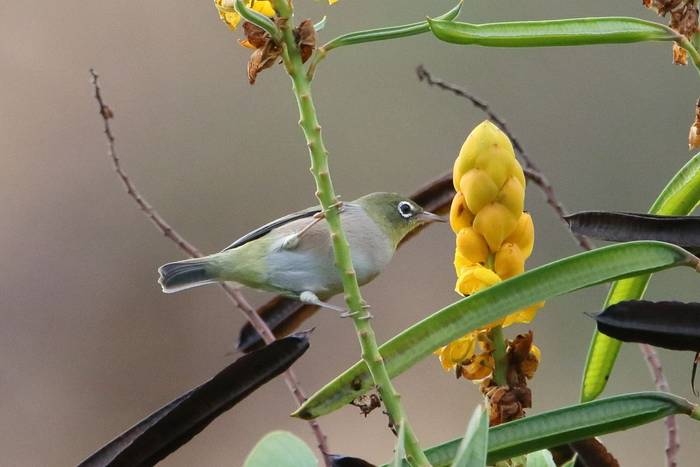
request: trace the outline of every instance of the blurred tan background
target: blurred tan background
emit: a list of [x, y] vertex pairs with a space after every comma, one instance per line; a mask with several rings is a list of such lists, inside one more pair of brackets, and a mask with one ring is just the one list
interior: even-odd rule
[[[156, 284], [156, 266], [183, 256], [151, 226], [126, 195], [111, 169], [88, 74], [90, 66], [101, 74], [104, 95], [117, 116], [113, 122], [118, 151], [134, 182], [172, 224], [205, 251], [214, 251], [263, 222], [314, 203], [312, 182], [288, 79], [279, 67], [263, 73], [253, 88], [244, 79], [247, 53], [219, 20], [211, 2], [87, 2], [68, 0], [31, 6], [19, 1], [0, 3], [0, 200], [2, 264], [0, 275], [0, 464], [18, 466], [59, 466], [75, 464], [129, 426], [226, 366], [243, 319], [216, 287], [168, 296]], [[465, 102], [418, 82], [413, 69], [422, 62], [438, 76], [461, 84], [491, 104], [509, 123], [570, 209], [646, 210], [671, 175], [690, 157], [685, 143], [699, 84], [694, 69], [672, 66], [670, 44], [520, 50], [449, 46], [427, 36], [337, 50], [320, 66], [314, 86], [337, 190], [346, 200], [379, 189], [408, 192], [449, 168], [468, 131], [485, 117]], [[382, 341], [453, 300], [452, 235], [448, 227], [435, 225], [401, 251], [385, 273], [363, 289], [376, 317], [374, 324]], [[599, 287], [550, 301], [532, 326], [544, 359], [534, 384], [534, 413], [577, 402], [581, 374], [593, 325], [581, 312], [599, 309], [607, 288]], [[169, 458], [162, 465], [239, 465], [257, 440], [270, 429], [285, 428], [312, 442], [306, 423], [287, 417], [294, 405], [281, 378], [258, 391]], [[479, 396], [476, 388], [443, 372], [431, 358], [396, 380], [424, 446], [460, 435]], [[452, 2], [341, 0], [335, 7], [307, 0], [297, 0], [300, 16], [329, 19], [321, 41], [357, 29], [409, 22], [447, 11]], [[533, 1], [467, 2], [461, 18], [477, 22], [601, 15], [653, 16], [636, 1]], [[322, 312], [308, 324], [317, 328], [309, 351], [295, 367], [305, 388], [311, 393], [358, 358], [359, 352], [350, 322]], [[381, 462], [390, 456], [393, 441], [379, 412], [364, 420], [353, 407], [320, 419], [333, 451]], [[537, 241], [530, 267], [579, 251], [536, 189], [529, 188], [527, 204], [536, 221]], [[663, 465], [664, 427], [659, 421], [644, 428], [604, 437], [623, 465]], [[651, 379], [635, 345], [626, 345], [606, 394], [652, 389]], [[698, 277], [685, 270], [662, 273], [652, 281], [648, 297], [698, 300]], [[689, 380], [692, 355], [661, 352], [673, 391], [691, 399]], [[699, 454], [698, 427], [681, 418], [681, 465], [692, 465]], [[268, 296], [250, 292], [248, 298], [261, 304]]]

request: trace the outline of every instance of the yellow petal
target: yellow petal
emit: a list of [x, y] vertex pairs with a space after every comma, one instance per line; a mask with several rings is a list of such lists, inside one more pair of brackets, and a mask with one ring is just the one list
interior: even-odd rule
[[469, 334], [452, 342], [447, 346], [449, 354], [449, 360], [455, 364], [459, 364], [473, 356], [476, 343], [474, 339]]
[[516, 244], [519, 247], [525, 259], [529, 257], [532, 251], [534, 243], [534, 226], [532, 218], [529, 213], [524, 213], [519, 217], [517, 225], [513, 232], [506, 238], [504, 242]]
[[500, 277], [495, 272], [480, 265], [474, 265], [474, 266], [463, 268], [457, 281], [455, 290], [463, 295], [470, 295], [484, 288], [492, 285], [501, 281]]
[[517, 225], [517, 218], [506, 207], [499, 203], [492, 203], [482, 208], [476, 215], [473, 224], [474, 230], [483, 236], [486, 240], [492, 252], [498, 252], [504, 239], [508, 237], [514, 230]]
[[459, 187], [465, 199], [466, 205], [471, 212], [476, 214], [486, 205], [494, 201], [499, 193], [499, 188], [485, 171], [476, 168], [468, 171], [461, 177]]
[[523, 211], [524, 205], [525, 190], [524, 186], [518, 181], [516, 177], [511, 176], [506, 181], [499, 193], [497, 198], [498, 202], [502, 204], [509, 209], [516, 219], [520, 217]]
[[248, 0], [248, 6], [254, 10], [268, 17], [274, 17], [276, 13], [273, 7], [271, 2], [267, 0]]
[[474, 216], [469, 210], [466, 205], [464, 197], [461, 193], [457, 192], [452, 202], [450, 210], [450, 224], [454, 232], [457, 233], [463, 228], [471, 226]]
[[511, 314], [507, 316], [503, 322], [502, 326], [505, 327], [509, 326], [513, 324], [522, 323], [529, 323], [535, 318], [537, 310], [544, 306], [544, 302], [539, 302], [535, 304]]
[[475, 356], [472, 362], [462, 368], [462, 375], [469, 380], [480, 380], [489, 376], [492, 372], [495, 365], [495, 360], [491, 354], [482, 354]]
[[471, 263], [485, 263], [490, 253], [488, 245], [483, 237], [479, 234], [471, 227], [462, 228], [457, 235], [456, 244], [458, 254], [462, 256]]
[[240, 15], [234, 10], [232, 6], [227, 5], [223, 5], [223, 0], [215, 0], [215, 5], [219, 13], [220, 19], [228, 25], [231, 30], [236, 29], [241, 19]]
[[503, 243], [499, 251], [495, 253], [494, 268], [495, 272], [504, 280], [514, 276], [523, 272], [524, 268], [525, 259], [520, 249], [517, 245], [510, 243]]

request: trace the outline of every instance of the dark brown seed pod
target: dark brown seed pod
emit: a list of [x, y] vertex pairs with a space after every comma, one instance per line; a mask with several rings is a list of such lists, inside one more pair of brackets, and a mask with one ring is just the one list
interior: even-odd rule
[[620, 242], [642, 240], [654, 240], [668, 242], [682, 247], [694, 252], [700, 250], [700, 216], [661, 216], [648, 214], [617, 212], [593, 211], [584, 211], [564, 217], [574, 233], [603, 240]]
[[[282, 337], [292, 332], [300, 326], [309, 318], [318, 311], [319, 307], [314, 305], [306, 305], [296, 300], [281, 295], [275, 297], [257, 309], [257, 313], [260, 315], [277, 338]], [[241, 328], [239, 332], [239, 338], [236, 348], [239, 351], [246, 353], [263, 348], [264, 342], [260, 336], [250, 323], [246, 322]]]
[[644, 343], [673, 350], [700, 351], [700, 303], [686, 303], [675, 301], [656, 302], [632, 300], [624, 301], [608, 307], [601, 313], [591, 316], [596, 320], [599, 332], [622, 341]]
[[601, 314], [588, 314], [596, 320], [598, 329], [601, 333], [622, 341], [643, 343], [672, 350], [689, 351], [696, 351], [691, 376], [691, 386], [693, 393], [697, 396], [694, 385], [695, 377], [700, 354], [700, 303], [686, 303], [675, 301], [657, 302], [632, 300], [618, 303], [607, 308]]
[[244, 356], [238, 359], [205, 383], [184, 394], [152, 414], [106, 445], [81, 463], [81, 467], [128, 466], [152, 466], [185, 444], [216, 418], [264, 384], [290, 367], [309, 347], [308, 332], [304, 332], [276, 341], [260, 350]]

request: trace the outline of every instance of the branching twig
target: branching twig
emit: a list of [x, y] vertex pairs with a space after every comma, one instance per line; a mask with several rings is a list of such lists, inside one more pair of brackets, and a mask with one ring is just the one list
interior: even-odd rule
[[[435, 77], [423, 66], [423, 65], [419, 65], [416, 70], [419, 80], [424, 81], [428, 84], [453, 93], [468, 100], [476, 107], [486, 114], [488, 118], [492, 121], [506, 133], [512, 142], [514, 149], [523, 161], [525, 165], [524, 171], [527, 178], [538, 186], [544, 194], [547, 202], [568, 228], [568, 224], [563, 217], [568, 213], [564, 206], [557, 198], [550, 182], [525, 152], [519, 141], [508, 128], [505, 122], [491, 110], [488, 104], [459, 86]], [[653, 347], [645, 344], [640, 344], [640, 350], [647, 363], [657, 389], [664, 392], [670, 392], [670, 387], [664, 373], [657, 353]], [[667, 440], [666, 455], [668, 467], [677, 467], [676, 457], [680, 447], [678, 435], [678, 429], [675, 417], [671, 415], [664, 420], [667, 428]], [[594, 248], [586, 236], [572, 233], [582, 249], [589, 250]]]
[[[123, 169], [115, 147], [115, 139], [111, 130], [110, 121], [114, 116], [113, 112], [104, 102], [98, 80], [100, 76], [91, 68], [90, 73], [94, 92], [94, 96], [99, 106], [99, 111], [103, 121], [104, 133], [108, 143], [108, 154], [113, 164], [114, 169], [122, 182], [128, 194], [162, 234], [174, 243], [185, 253], [191, 257], [202, 257], [201, 251], [177, 232], [152, 206], [139, 192]], [[239, 290], [223, 282], [221, 285], [224, 291], [233, 303], [244, 315], [262, 337], [267, 344], [276, 340], [272, 332]], [[284, 374], [286, 383], [298, 404], [302, 404], [306, 399], [305, 393], [291, 367]], [[317, 440], [319, 449], [323, 455], [326, 465], [330, 467], [330, 460], [326, 437], [317, 421], [310, 419], [309, 424]]]
[[[568, 213], [561, 202], [557, 199], [552, 186], [546, 177], [529, 157], [525, 152], [519, 141], [508, 128], [505, 121], [492, 112], [487, 103], [471, 94], [461, 87], [438, 78], [434, 77], [423, 65], [419, 65], [416, 70], [419, 80], [424, 81], [428, 84], [453, 93], [468, 100], [476, 107], [486, 114], [489, 119], [506, 133], [510, 139], [516, 152], [522, 160], [525, 166], [524, 171], [527, 178], [539, 187], [545, 196], [546, 201], [553, 209], [561, 219], [564, 224], [568, 226], [563, 217]], [[588, 250], [593, 249], [593, 246], [588, 239], [584, 236], [572, 233], [572, 234], [582, 248]]]

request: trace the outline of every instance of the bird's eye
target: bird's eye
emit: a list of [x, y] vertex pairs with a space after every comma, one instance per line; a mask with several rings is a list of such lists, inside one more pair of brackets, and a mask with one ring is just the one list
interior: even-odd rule
[[408, 218], [412, 216], [413, 214], [413, 208], [410, 203], [406, 202], [407, 201], [403, 201], [398, 204], [398, 211], [400, 215], [404, 218]]

